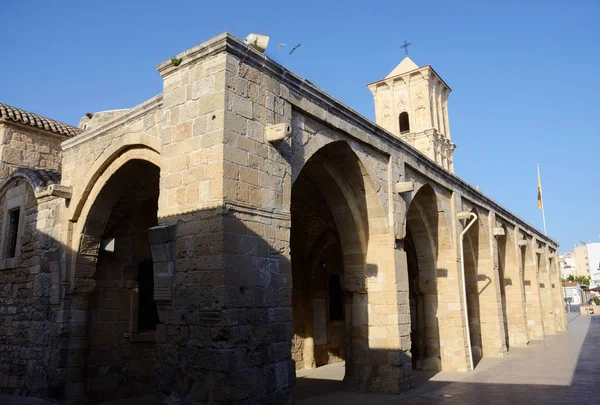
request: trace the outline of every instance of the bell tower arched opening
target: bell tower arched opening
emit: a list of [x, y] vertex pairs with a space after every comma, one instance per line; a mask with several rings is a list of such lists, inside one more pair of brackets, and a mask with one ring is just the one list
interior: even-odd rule
[[400, 113], [399, 118], [399, 129], [401, 134], [409, 133], [410, 131], [410, 127], [409, 116], [408, 112], [405, 111]]

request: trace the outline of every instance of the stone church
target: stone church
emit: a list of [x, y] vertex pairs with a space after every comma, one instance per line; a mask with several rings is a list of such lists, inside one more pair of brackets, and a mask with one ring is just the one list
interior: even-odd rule
[[418, 66], [407, 57], [385, 78], [368, 85], [375, 100], [376, 124], [231, 35], [224, 33], [157, 66], [164, 85], [160, 94], [133, 108], [84, 114], [77, 128], [0, 103], [0, 110], [0, 393], [57, 399], [61, 404], [89, 403], [154, 394], [171, 404], [291, 404], [296, 370], [344, 361], [347, 389], [398, 394], [414, 387], [413, 370], [472, 370], [483, 357], [502, 357], [511, 349], [566, 329], [558, 271], [557, 243], [454, 175], [448, 109], [450, 88], [431, 66]]

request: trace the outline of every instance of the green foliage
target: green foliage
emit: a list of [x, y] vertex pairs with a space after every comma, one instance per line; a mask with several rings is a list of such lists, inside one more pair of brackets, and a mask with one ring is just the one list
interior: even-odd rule
[[591, 282], [591, 277], [578, 275], [578, 276], [569, 275], [568, 279], [563, 279], [563, 282], [567, 281], [568, 282], [577, 282], [581, 285], [584, 285], [589, 286]]
[[182, 60], [182, 58], [172, 57], [171, 59], [171, 63], [175, 66], [179, 66], [181, 64]]
[[599, 296], [595, 296], [594, 295], [593, 300], [596, 305], [600, 305], [600, 298]]

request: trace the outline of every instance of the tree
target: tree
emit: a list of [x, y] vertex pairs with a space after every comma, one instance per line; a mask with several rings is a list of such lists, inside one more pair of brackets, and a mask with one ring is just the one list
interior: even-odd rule
[[576, 276], [570, 275], [565, 279], [560, 280], [563, 282], [578, 282], [580, 285], [584, 285], [589, 286], [591, 283], [591, 278], [590, 276], [586, 276], [578, 275]]

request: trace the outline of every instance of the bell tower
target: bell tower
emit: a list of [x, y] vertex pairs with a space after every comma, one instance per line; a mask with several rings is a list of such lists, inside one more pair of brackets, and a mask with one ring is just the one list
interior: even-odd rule
[[367, 85], [374, 97], [376, 121], [378, 125], [410, 144], [446, 170], [453, 172], [453, 154], [455, 146], [450, 140], [450, 133], [448, 117], [448, 97], [451, 89], [434, 70], [430, 65], [419, 67], [407, 55], [401, 62], [386, 78]]

